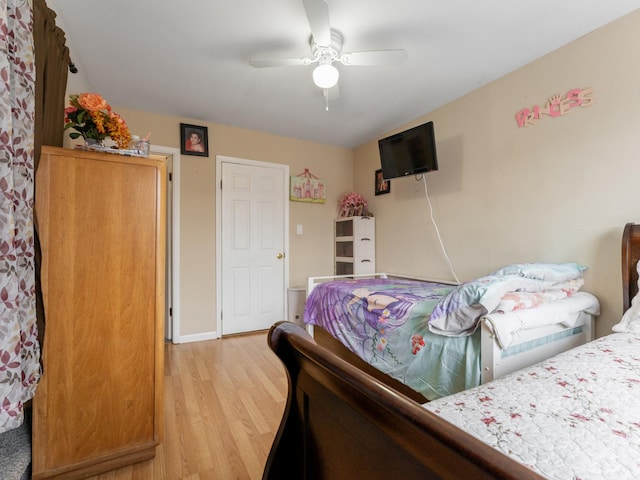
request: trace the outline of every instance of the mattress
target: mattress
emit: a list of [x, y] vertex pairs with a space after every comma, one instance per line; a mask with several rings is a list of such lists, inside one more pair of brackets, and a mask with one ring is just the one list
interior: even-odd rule
[[488, 444], [550, 479], [637, 479], [640, 469], [640, 334], [615, 333], [563, 353], [533, 366], [478, 387], [424, 404], [425, 408], [437, 414]]
[[308, 298], [304, 314], [304, 322], [310, 325], [321, 326], [366, 362], [431, 399], [477, 385], [480, 381], [480, 332], [465, 337], [446, 337], [429, 332], [427, 319], [439, 300], [455, 287], [451, 285], [403, 279], [390, 280], [379, 278], [368, 278], [329, 282], [318, 285]]
[[[441, 300], [458, 287], [450, 284], [395, 278], [368, 278], [347, 278], [318, 284], [311, 292], [307, 300], [304, 313], [304, 323], [321, 327], [367, 363], [408, 386], [431, 400], [476, 386], [481, 383], [481, 330], [474, 328], [466, 329], [470, 334], [459, 336], [445, 336], [432, 331], [429, 317]], [[581, 310], [585, 308], [583, 303], [571, 301], [568, 308], [561, 308], [569, 298], [548, 303], [539, 319], [543, 326], [554, 312], [576, 311], [565, 318], [576, 320]], [[554, 332], [543, 333], [548, 342], [555, 341]], [[534, 318], [539, 307], [530, 309], [530, 316]], [[496, 314], [491, 317], [498, 324], [498, 319], [504, 314]], [[589, 294], [583, 293], [590, 299], [598, 306], [597, 300]], [[522, 286], [522, 279], [516, 279], [518, 286]], [[510, 335], [518, 335], [517, 331], [510, 331]], [[532, 319], [527, 326], [536, 325]], [[566, 316], [554, 315], [558, 319]], [[540, 339], [535, 346], [543, 343]], [[513, 284], [511, 276], [508, 281]]]

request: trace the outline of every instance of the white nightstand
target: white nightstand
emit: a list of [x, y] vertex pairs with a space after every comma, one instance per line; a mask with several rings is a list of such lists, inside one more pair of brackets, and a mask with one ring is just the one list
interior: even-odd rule
[[287, 292], [288, 310], [288, 315], [287, 317], [288, 321], [296, 323], [304, 327], [303, 316], [306, 299], [306, 287], [290, 287]]

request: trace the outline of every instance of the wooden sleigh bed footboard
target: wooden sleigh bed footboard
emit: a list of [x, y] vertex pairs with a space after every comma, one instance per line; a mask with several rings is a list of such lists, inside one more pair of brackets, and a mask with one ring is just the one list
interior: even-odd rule
[[542, 479], [537, 474], [428, 411], [419, 404], [316, 344], [301, 326], [282, 321], [271, 328], [268, 337], [269, 346], [283, 362], [289, 378], [289, 394], [284, 414], [265, 468], [263, 480], [277, 480], [286, 478], [315, 480], [328, 479], [334, 480], [359, 478], [374, 479], [400, 478], [404, 479]]
[[[302, 327], [292, 323], [282, 322], [272, 326], [268, 336], [268, 344], [285, 366], [289, 382], [289, 392], [283, 417], [265, 467], [263, 480], [296, 479], [320, 480], [365, 479], [544, 479], [523, 464], [531, 465], [539, 471], [560, 465], [562, 473], [575, 472], [579, 478], [636, 478], [640, 447], [629, 438], [637, 438], [637, 373], [637, 346], [640, 337], [634, 329], [611, 334], [516, 373], [481, 386], [422, 406], [387, 383], [367, 373], [316, 343]], [[623, 311], [631, 306], [635, 322], [638, 318], [638, 262], [640, 258], [640, 224], [626, 224], [622, 244]], [[573, 445], [583, 440], [578, 455], [565, 455], [565, 448], [554, 449], [555, 436], [560, 439], [558, 445]], [[531, 451], [534, 459], [525, 460], [513, 447], [522, 444], [528, 434], [530, 440], [524, 453]], [[515, 441], [510, 444], [506, 435], [516, 420], [532, 419], [510, 432]], [[574, 415], [585, 406], [592, 406], [591, 418]], [[576, 421], [584, 426], [604, 427], [596, 433], [576, 428]], [[558, 383], [556, 374], [566, 375], [573, 369], [575, 376]], [[569, 395], [565, 385], [573, 385], [576, 395]], [[584, 376], [584, 370], [593, 373], [593, 383]], [[548, 416], [546, 406], [553, 407], [553, 416]], [[628, 433], [620, 432], [620, 425], [628, 426]], [[484, 433], [497, 428], [496, 437]], [[568, 406], [561, 415], [558, 405]], [[522, 464], [500, 451], [521, 459]], [[579, 473], [586, 465], [591, 473]], [[540, 426], [545, 419], [547, 432]], [[453, 424], [464, 425], [465, 431]], [[565, 478], [554, 474], [550, 478]]]

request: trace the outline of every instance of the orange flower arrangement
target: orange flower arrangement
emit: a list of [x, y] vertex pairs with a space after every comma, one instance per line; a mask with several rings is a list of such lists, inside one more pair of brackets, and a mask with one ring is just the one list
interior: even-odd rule
[[109, 137], [116, 143], [120, 149], [126, 149], [131, 139], [131, 135], [125, 121], [116, 113], [112, 109], [103, 97], [95, 93], [70, 94], [69, 100], [70, 106], [65, 109], [65, 130], [72, 129], [76, 131], [69, 134], [72, 139], [76, 139], [81, 136], [85, 139], [93, 139], [101, 141]]

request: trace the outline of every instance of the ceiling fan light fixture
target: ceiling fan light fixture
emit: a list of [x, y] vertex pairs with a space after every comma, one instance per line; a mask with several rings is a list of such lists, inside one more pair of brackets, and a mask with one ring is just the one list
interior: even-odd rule
[[326, 89], [334, 87], [337, 84], [339, 76], [339, 72], [337, 68], [330, 64], [319, 64], [313, 71], [313, 80], [316, 85], [321, 88]]

